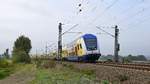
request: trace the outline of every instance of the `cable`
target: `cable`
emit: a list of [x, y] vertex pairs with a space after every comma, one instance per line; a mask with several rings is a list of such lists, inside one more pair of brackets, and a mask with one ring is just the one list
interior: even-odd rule
[[[121, 12], [121, 14], [128, 13], [125, 11], [128, 11], [135, 8], [136, 7], [142, 4], [143, 2], [144, 4], [144, 0], [140, 0], [142, 1], [136, 5], [133, 5], [125, 10]], [[142, 2], [142, 3], [141, 4], [141, 2]]]
[[143, 8], [143, 9], [130, 16], [123, 19], [118, 22], [119, 25], [121, 22], [125, 22], [125, 21], [133, 18], [142, 13], [149, 8]]
[[[140, 0], [142, 1], [138, 2], [138, 4], [133, 5], [130, 7], [129, 7], [121, 12], [120, 15], [123, 15], [129, 13], [129, 10], [130, 12], [132, 8], [133, 9], [140, 5], [144, 3], [144, 0]], [[107, 20], [103, 22], [109, 21]], [[115, 15], [114, 17], [116, 17]], [[118, 22], [120, 22], [119, 20]], [[136, 0], [136, 1], [137, 1], [138, 0]], [[118, 16], [117, 15], [117, 17], [118, 17]]]
[[110, 35], [110, 36], [115, 38], [116, 37], [112, 34], [108, 32], [97, 26], [95, 27], [99, 29], [100, 29], [100, 30], [109, 35]]
[[100, 19], [98, 18], [102, 15], [104, 15], [104, 13], [114, 6], [119, 0], [114, 0], [116, 1], [112, 2], [113, 3], [106, 7], [106, 8], [101, 14], [97, 14], [99, 15], [95, 17], [92, 21], [92, 22], [89, 23], [89, 25], [93, 24], [97, 19]]
[[91, 9], [91, 12], [93, 12], [97, 9], [99, 2], [99, 0], [97, 0], [96, 4], [97, 2], [96, 6]]
[[[145, 18], [145, 19], [140, 21], [133, 25], [131, 24], [132, 23], [128, 24], [128, 27], [130, 25], [131, 26], [135, 26], [133, 27], [131, 28], [136, 28], [138, 27], [134, 27], [138, 25], [137, 24], [139, 25], [144, 23], [145, 22], [150, 20], [150, 17], [147, 18]], [[124, 30], [125, 30], [130, 28], [124, 28]], [[126, 26], [127, 26], [127, 25], [126, 25]]]
[[63, 33], [61, 34], [63, 35], [71, 30], [79, 25], [80, 24], [77, 24], [75, 25]]

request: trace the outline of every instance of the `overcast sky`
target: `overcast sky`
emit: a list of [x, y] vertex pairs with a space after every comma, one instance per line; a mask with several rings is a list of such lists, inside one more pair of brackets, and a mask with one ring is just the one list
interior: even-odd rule
[[[63, 25], [63, 31], [65, 31], [76, 24], [80, 24], [78, 26], [70, 31], [75, 32], [83, 32], [83, 34], [88, 33], [93, 33], [98, 37], [102, 54], [113, 54], [114, 40], [111, 36], [104, 34], [96, 34], [100, 32], [104, 33], [95, 27], [98, 26], [104, 27], [103, 29], [113, 34], [114, 34], [114, 29], [112, 28], [114, 25], [118, 25], [120, 29], [120, 35], [119, 40], [121, 47], [120, 55], [125, 55], [132, 54], [136, 55], [139, 54], [150, 55], [150, 18], [150, 0], [0, 0], [0, 53], [3, 53], [6, 48], [12, 49], [14, 41], [21, 35], [24, 35], [28, 37], [32, 40], [32, 53], [35, 53], [36, 49], [37, 49], [39, 53], [43, 52], [46, 44], [51, 45], [49, 44], [56, 43], [51, 47], [56, 48], [57, 41], [58, 27], [58, 23], [61, 22], [66, 25]], [[69, 34], [69, 33], [63, 36], [63, 43], [66, 44], [72, 41], [80, 35], [78, 34]], [[83, 10], [79, 13], [80, 8]], [[77, 7], [81, 3], [81, 7]]]

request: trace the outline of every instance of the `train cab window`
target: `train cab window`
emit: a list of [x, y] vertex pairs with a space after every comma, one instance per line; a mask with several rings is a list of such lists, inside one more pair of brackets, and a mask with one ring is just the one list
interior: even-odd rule
[[89, 50], [96, 50], [97, 48], [97, 39], [95, 38], [87, 38], [86, 37], [85, 42], [87, 49], [87, 50], [91, 51]]
[[80, 43], [80, 47], [82, 50], [82, 45]]

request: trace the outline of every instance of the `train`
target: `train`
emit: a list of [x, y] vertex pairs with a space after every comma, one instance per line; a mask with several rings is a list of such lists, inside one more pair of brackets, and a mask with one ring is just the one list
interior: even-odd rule
[[63, 59], [69, 61], [88, 62], [96, 62], [100, 57], [101, 56], [99, 44], [98, 40], [96, 36], [92, 34], [85, 34], [83, 35], [72, 42], [65, 47], [63, 48], [63, 52], [62, 57]]

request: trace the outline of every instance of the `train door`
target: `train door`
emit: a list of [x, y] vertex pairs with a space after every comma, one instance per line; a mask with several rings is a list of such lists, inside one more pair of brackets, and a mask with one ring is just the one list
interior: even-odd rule
[[77, 46], [75, 46], [75, 54], [77, 57]]
[[82, 56], [83, 54], [82, 50], [83, 52], [82, 46], [83, 45], [79, 44], [77, 46], [77, 54], [78, 56]]

